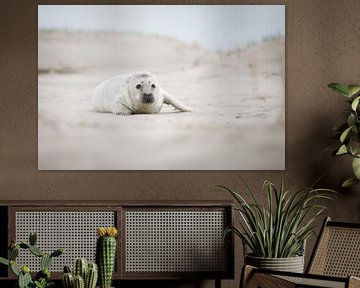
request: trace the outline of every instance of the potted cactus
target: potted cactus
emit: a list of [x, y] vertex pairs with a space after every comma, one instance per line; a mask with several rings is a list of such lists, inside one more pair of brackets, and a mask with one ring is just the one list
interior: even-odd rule
[[[50, 266], [54, 257], [57, 257], [63, 254], [63, 249], [58, 249], [51, 253], [47, 253], [43, 252], [40, 248], [36, 246], [37, 238], [36, 233], [30, 233], [29, 239], [29, 243], [19, 242], [20, 243], [12, 242], [8, 252], [8, 259], [0, 257], [0, 263], [6, 265], [10, 266], [11, 271], [18, 277], [18, 288], [48, 288], [53, 286], [54, 284], [50, 279]], [[34, 255], [40, 258], [40, 262], [41, 270], [36, 274], [34, 280], [31, 276], [29, 267], [25, 265], [19, 266], [16, 262], [20, 249], [24, 249], [27, 250]]]
[[112, 277], [114, 269], [115, 262], [116, 256], [116, 245], [117, 247], [116, 237], [118, 233], [117, 229], [114, 227], [101, 227], [97, 229], [97, 237], [98, 235], [96, 250], [96, 259], [99, 270], [99, 288], [111, 288]]
[[86, 258], [78, 258], [75, 262], [73, 271], [72, 273], [70, 267], [66, 266], [64, 267], [63, 280], [63, 288], [95, 288], [97, 283], [98, 275], [98, 268], [96, 263], [88, 262]]

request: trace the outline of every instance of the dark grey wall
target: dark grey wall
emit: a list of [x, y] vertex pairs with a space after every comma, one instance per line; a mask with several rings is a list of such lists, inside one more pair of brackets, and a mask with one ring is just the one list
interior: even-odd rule
[[[338, 198], [330, 204], [328, 214], [337, 220], [360, 222], [360, 186], [345, 191], [340, 189], [341, 182], [351, 174], [351, 165], [346, 157], [334, 158], [324, 149], [331, 144], [332, 127], [343, 117], [343, 112], [346, 107], [343, 99], [328, 89], [327, 84], [331, 82], [360, 83], [360, 24], [358, 20], [360, 13], [360, 2], [356, 0], [248, 1], [225, 1], [221, 2], [199, 1], [195, 3], [220, 4], [286, 4], [286, 170], [275, 172], [262, 171], [202, 172], [117, 172], [37, 171], [37, 4], [51, 4], [51, 1], [12, 1], [0, 0], [0, 153], [0, 200], [23, 200], [32, 199], [47, 200], [58, 199], [75, 200], [103, 199], [134, 200], [206, 200], [231, 199], [226, 195], [206, 190], [208, 184], [215, 183], [238, 187], [240, 183], [236, 175], [242, 175], [256, 191], [257, 196], [265, 201], [265, 196], [261, 189], [263, 179], [269, 179], [279, 184], [283, 177], [287, 187], [294, 190], [309, 184], [325, 172], [325, 175], [319, 185], [339, 190]], [[239, 278], [239, 272], [235, 281], [226, 281], [224, 287], [237, 287]], [[241, 253], [237, 251], [237, 272], [241, 267]], [[155, 3], [150, 1], [128, 1], [128, 3]], [[58, 3], [75, 3], [75, 1], [54, 1]], [[207, 282], [203, 286], [210, 287], [214, 283]], [[119, 1], [107, 1], [107, 3], [126, 3]], [[192, 3], [190, 0], [176, 3]], [[311, 251], [312, 241], [307, 249]], [[101, 1], [89, 1], [94, 4]]]

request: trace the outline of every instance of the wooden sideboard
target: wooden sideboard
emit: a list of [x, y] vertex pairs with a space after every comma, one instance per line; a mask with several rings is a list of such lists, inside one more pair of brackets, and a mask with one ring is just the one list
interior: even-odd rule
[[[26, 241], [28, 233], [35, 230], [38, 234], [38, 245], [43, 249], [65, 248], [65, 254], [55, 259], [51, 267], [54, 279], [60, 279], [63, 265], [71, 265], [75, 258], [82, 256], [94, 261], [96, 237], [96, 227], [103, 226], [115, 226], [119, 229], [117, 258], [114, 276], [114, 282], [154, 280], [190, 280], [215, 279], [216, 287], [220, 287], [222, 279], [234, 279], [234, 241], [233, 236], [223, 239], [223, 229], [233, 224], [233, 215], [231, 204], [219, 201], [153, 202], [128, 201], [124, 202], [110, 201], [105, 202], [97, 201], [13, 201], [11, 202], [0, 202], [0, 225], [3, 231], [0, 235], [0, 256], [6, 256], [8, 247], [12, 240], [21, 241]], [[14, 280], [14, 276], [6, 266], [0, 264], [0, 280], [4, 285]], [[21, 255], [20, 260], [28, 264], [33, 272], [37, 267], [35, 256]]]

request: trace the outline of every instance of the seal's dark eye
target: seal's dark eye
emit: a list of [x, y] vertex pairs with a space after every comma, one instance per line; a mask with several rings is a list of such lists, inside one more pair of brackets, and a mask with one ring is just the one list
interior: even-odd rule
[[141, 87], [141, 84], [137, 84], [136, 87], [138, 89], [142, 88]]
[[155, 89], [156, 87], [156, 85], [155, 84], [150, 85], [153, 86], [151, 87]]

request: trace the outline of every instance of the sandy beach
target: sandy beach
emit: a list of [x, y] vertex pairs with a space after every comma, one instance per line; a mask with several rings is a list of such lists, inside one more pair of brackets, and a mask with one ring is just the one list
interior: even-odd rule
[[[154, 35], [88, 32], [38, 31], [38, 169], [43, 170], [270, 170], [285, 170], [285, 49], [284, 38], [275, 38], [240, 49], [225, 53], [207, 51], [194, 45], [187, 45], [171, 38]], [[94, 112], [88, 100], [97, 84], [111, 76], [135, 71], [148, 71], [156, 75], [162, 87], [192, 108], [193, 112], [179, 112], [165, 104], [159, 114], [120, 116], [109, 113]]]

